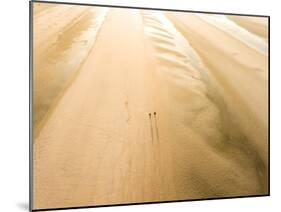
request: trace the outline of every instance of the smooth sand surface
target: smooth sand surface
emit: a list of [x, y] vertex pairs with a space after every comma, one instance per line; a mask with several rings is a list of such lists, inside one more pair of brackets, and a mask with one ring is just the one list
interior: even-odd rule
[[34, 127], [35, 137], [45, 123], [44, 118], [60, 97], [62, 92], [75, 77], [77, 71], [85, 59], [92, 47], [100, 27], [107, 13], [105, 8], [97, 8], [67, 5], [40, 4], [35, 4], [34, 11], [34, 78]]
[[[260, 39], [261, 45], [247, 43], [249, 34], [241, 34], [231, 35], [229, 25], [215, 25], [193, 14], [171, 13], [121, 9], [99, 10], [102, 8], [70, 7], [61, 5], [51, 8], [41, 9], [39, 14], [35, 16], [35, 44], [34, 93], [35, 115], [41, 113], [35, 124], [36, 133], [34, 141], [34, 209], [70, 207], [205, 198], [245, 195], [267, 194], [267, 155], [268, 84], [267, 55], [256, 49], [267, 43], [264, 39]], [[50, 35], [42, 33], [45, 21], [57, 10], [66, 12], [58, 12], [59, 23], [71, 30], [62, 31], [63, 26], [53, 25], [49, 26]], [[45, 54], [43, 49], [51, 43], [57, 47], [49, 54]], [[57, 39], [58, 34], [66, 37], [67, 46], [61, 47], [62, 40]], [[84, 28], [72, 27], [73, 20], [79, 21], [78, 27], [88, 21]], [[36, 28], [36, 24], [41, 18], [41, 24]], [[81, 13], [88, 17], [81, 20]], [[45, 85], [40, 87], [41, 81], [45, 81]], [[52, 62], [43, 59], [53, 58]], [[48, 101], [42, 107], [43, 100]]]

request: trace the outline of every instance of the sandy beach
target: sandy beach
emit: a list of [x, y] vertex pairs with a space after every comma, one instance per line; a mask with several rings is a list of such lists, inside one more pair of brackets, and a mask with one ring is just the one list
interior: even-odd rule
[[33, 143], [34, 209], [72, 207], [147, 202], [268, 194], [268, 46], [267, 19], [263, 18], [185, 13], [144, 10], [33, 3], [34, 17], [34, 49], [33, 79], [34, 139]]

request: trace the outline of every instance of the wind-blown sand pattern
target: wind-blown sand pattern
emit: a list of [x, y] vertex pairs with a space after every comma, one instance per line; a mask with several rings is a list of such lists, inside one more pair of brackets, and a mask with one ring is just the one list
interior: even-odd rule
[[33, 3], [34, 9], [34, 106], [34, 141], [33, 145], [34, 161], [34, 209], [70, 207], [177, 200], [268, 194], [268, 61], [267, 24], [254, 17], [229, 16], [128, 9], [45, 4]]

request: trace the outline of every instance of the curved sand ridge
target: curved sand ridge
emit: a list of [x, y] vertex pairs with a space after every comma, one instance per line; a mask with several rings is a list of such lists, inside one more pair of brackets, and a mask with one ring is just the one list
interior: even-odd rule
[[223, 15], [215, 15], [197, 14], [198, 17], [207, 22], [214, 25], [215, 26], [219, 29], [227, 33], [252, 48], [265, 55], [269, 54], [268, 53], [268, 46], [266, 41], [262, 38], [261, 37], [250, 32], [236, 24], [235, 22], [230, 20], [230, 19]]
[[244, 16], [238, 16], [230, 15], [226, 17], [233, 21], [250, 32], [259, 36], [268, 41], [268, 19], [260, 17], [254, 17], [248, 18], [247, 16], [243, 17]]
[[[192, 151], [197, 152], [194, 148], [194, 144], [181, 144], [179, 146], [184, 152], [181, 157], [176, 160], [181, 162], [185, 170], [175, 171], [176, 174], [183, 172], [183, 174], [195, 172], [202, 172], [200, 178], [202, 182], [198, 184], [197, 179], [192, 179], [186, 180], [184, 176], [180, 176], [177, 182], [181, 183], [180, 179], [185, 179], [178, 188], [183, 188], [184, 193], [187, 186], [186, 181], [193, 182], [194, 187], [192, 193], [203, 192], [199, 195], [211, 196], [222, 195], [229, 193], [237, 192], [237, 196], [243, 192], [246, 194], [259, 184], [261, 184], [260, 188], [251, 192], [256, 192], [263, 191], [266, 186], [264, 183], [267, 176], [265, 175], [258, 176], [264, 171], [265, 162], [260, 158], [259, 153], [253, 152], [251, 145], [249, 147], [242, 131], [237, 131], [234, 136], [229, 128], [236, 127], [231, 124], [231, 116], [223, 106], [221, 101], [224, 101], [219, 91], [215, 91], [211, 89], [212, 84], [217, 83], [210, 75], [210, 70], [204, 65], [199, 56], [184, 37], [177, 31], [172, 23], [160, 12], [143, 12], [145, 27], [156, 48], [156, 56], [159, 61], [159, 70], [172, 76], [176, 75], [178, 79], [182, 82], [179, 89], [183, 90], [185, 97], [178, 98], [179, 91], [166, 92], [175, 96], [174, 100], [170, 101], [176, 104], [182, 105], [182, 108], [177, 108], [173, 116], [178, 118], [176, 122], [181, 121], [187, 127], [186, 133], [182, 135], [183, 142], [187, 142], [189, 134], [199, 135], [206, 146], [199, 146], [201, 152], [208, 151], [208, 155], [204, 160], [214, 154], [214, 158], [208, 159], [208, 165], [220, 165], [220, 167], [201, 168], [203, 160], [194, 156], [191, 165], [188, 157], [186, 157], [186, 151], [192, 147]], [[234, 177], [241, 182], [226, 186], [218, 182], [228, 177], [230, 179]], [[180, 156], [181, 149], [174, 147], [170, 147], [175, 150], [174, 155]], [[241, 165], [241, 161], [246, 161], [248, 172]], [[228, 167], [233, 167], [234, 171], [230, 171]], [[172, 127], [177, 123], [170, 123]], [[174, 135], [179, 135], [179, 132], [175, 132]], [[188, 170], [188, 163], [191, 167]], [[205, 181], [200, 188], [200, 184]], [[208, 183], [208, 188], [204, 185]], [[189, 174], [191, 178], [193, 174]], [[223, 176], [218, 176], [218, 173]], [[188, 99], [189, 101], [183, 102]]]
[[[259, 45], [246, 44], [249, 34], [239, 33], [230, 36], [232, 24], [216, 25], [191, 14], [118, 9], [111, 9], [101, 25], [95, 40], [95, 45], [91, 46], [88, 54], [83, 55], [84, 61], [72, 82], [57, 101], [35, 140], [34, 147], [34, 208], [63, 207], [189, 199], [258, 194], [267, 194], [267, 76], [267, 56], [257, 49]], [[70, 59], [62, 55], [59, 61], [66, 64]], [[77, 52], [83, 48], [83, 42], [79, 42]], [[95, 15], [87, 18], [95, 21]], [[86, 22], [85, 18], [79, 25]], [[51, 12], [51, 7], [45, 13]]]

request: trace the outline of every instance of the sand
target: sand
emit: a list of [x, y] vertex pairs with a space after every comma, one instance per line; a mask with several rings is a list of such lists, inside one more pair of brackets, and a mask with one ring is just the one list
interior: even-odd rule
[[[76, 7], [61, 5], [43, 8], [35, 3], [38, 11], [35, 17], [35, 31], [34, 102], [36, 121], [33, 147], [34, 159], [34, 209], [70, 207], [190, 199], [244, 195], [254, 195], [267, 194], [267, 174], [268, 86], [267, 53], [264, 49], [267, 44], [264, 38], [260, 39], [261, 32], [241, 29], [243, 24], [233, 25], [229, 22], [218, 25], [194, 14], [188, 14], [119, 9], [104, 10], [100, 8]], [[57, 24], [50, 24], [46, 34], [44, 28], [52, 14], [60, 20]], [[248, 40], [255, 36], [255, 43]], [[233, 27], [238, 34], [232, 34]]]
[[254, 17], [250, 18], [238, 16], [228, 16], [229, 19], [232, 20], [243, 27], [247, 30], [253, 33], [258, 35], [267, 40], [268, 38], [268, 20], [264, 18], [258, 17]]

